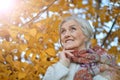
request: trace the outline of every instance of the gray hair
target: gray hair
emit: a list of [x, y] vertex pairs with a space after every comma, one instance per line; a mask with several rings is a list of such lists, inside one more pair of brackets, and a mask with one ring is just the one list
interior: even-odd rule
[[76, 16], [71, 16], [66, 18], [60, 23], [59, 28], [66, 22], [70, 20], [73, 20], [77, 22], [81, 27], [81, 29], [83, 33], [88, 39], [85, 43], [86, 43], [86, 48], [88, 49], [90, 46], [90, 39], [92, 38], [93, 34], [93, 29], [88, 21], [82, 18], [80, 18]]

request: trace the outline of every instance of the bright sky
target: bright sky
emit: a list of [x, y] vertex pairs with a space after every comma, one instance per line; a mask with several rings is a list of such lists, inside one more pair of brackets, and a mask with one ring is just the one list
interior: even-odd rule
[[0, 0], [0, 12], [4, 12], [5, 10], [5, 12], [13, 8], [15, 1], [16, 0]]

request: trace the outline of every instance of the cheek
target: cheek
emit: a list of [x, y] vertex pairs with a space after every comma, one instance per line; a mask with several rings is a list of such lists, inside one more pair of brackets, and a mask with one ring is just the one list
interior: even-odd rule
[[85, 40], [87, 37], [83, 34], [82, 33], [76, 37], [80, 40]]
[[60, 35], [60, 39], [63, 43], [65, 36], [64, 34], [63, 34]]

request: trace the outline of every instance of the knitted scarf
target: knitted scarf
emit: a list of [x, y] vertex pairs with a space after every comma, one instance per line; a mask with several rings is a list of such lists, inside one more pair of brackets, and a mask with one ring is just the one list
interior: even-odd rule
[[[106, 51], [104, 49], [98, 46], [96, 46], [87, 50], [75, 51], [73, 52], [74, 56], [75, 57], [71, 57], [67, 55], [67, 56], [71, 61], [71, 62], [79, 64], [85, 64], [83, 65], [94, 63], [99, 61], [100, 59], [100, 54], [102, 54]], [[93, 80], [92, 77], [92, 75], [89, 71], [89, 69], [85, 69], [77, 71], [74, 77], [74, 80]]]

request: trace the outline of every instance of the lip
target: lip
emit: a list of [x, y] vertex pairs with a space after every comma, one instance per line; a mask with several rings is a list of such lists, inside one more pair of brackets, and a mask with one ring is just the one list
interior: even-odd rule
[[64, 43], [67, 43], [69, 41], [73, 41], [73, 39], [68, 39], [64, 41], [66, 42]]

